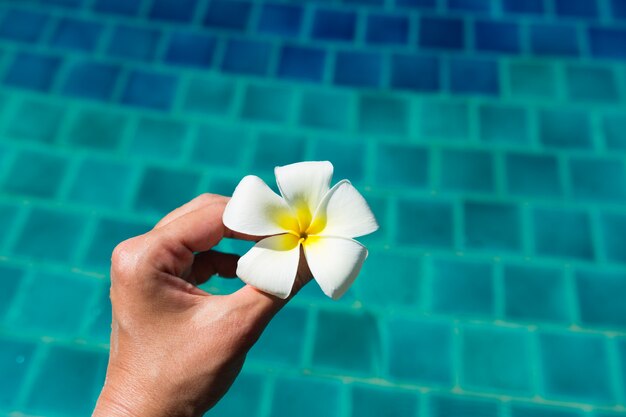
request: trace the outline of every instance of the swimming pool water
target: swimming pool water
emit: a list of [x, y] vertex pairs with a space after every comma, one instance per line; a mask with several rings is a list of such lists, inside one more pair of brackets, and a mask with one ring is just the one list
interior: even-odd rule
[[[382, 226], [378, 232], [362, 239], [371, 252], [359, 279], [341, 302], [332, 302], [311, 283], [278, 315], [251, 353], [240, 379], [209, 416], [281, 417], [286, 416], [572, 417], [615, 417], [626, 412], [626, 0], [335, 0], [301, 1], [199, 0], [1, 0], [0, 11], [0, 416], [89, 416], [105, 375], [109, 331], [108, 268], [111, 249], [121, 240], [148, 230], [162, 215], [204, 191], [229, 195], [243, 175], [254, 173], [273, 183], [273, 166], [304, 160], [332, 160], [336, 179], [348, 178], [366, 195]], [[214, 278], [204, 288], [221, 295], [241, 286], [237, 281]], [[226, 241], [220, 247], [243, 254], [247, 244]]]

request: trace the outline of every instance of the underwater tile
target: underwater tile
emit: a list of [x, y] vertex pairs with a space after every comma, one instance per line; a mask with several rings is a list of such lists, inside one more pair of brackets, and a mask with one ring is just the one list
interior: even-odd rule
[[334, 137], [321, 137], [316, 139], [313, 148], [312, 155], [314, 160], [328, 160], [332, 162], [334, 166], [334, 177], [335, 181], [342, 179], [348, 179], [354, 184], [360, 183], [365, 177], [366, 164], [365, 160], [366, 146], [363, 142], [346, 139], [338, 139]]
[[533, 322], [538, 320], [547, 321], [567, 321], [571, 319], [568, 306], [568, 299], [566, 283], [562, 271], [556, 268], [519, 265], [505, 265], [503, 275], [504, 297], [504, 313], [507, 318], [514, 320], [521, 320]]
[[21, 140], [44, 143], [49, 144], [55, 141], [65, 115], [65, 108], [57, 104], [53, 104], [43, 101], [30, 99], [26, 99], [17, 105], [17, 107], [7, 124], [5, 135], [9, 137]]
[[347, 51], [338, 51], [335, 56], [335, 64], [333, 82], [338, 85], [356, 87], [376, 87], [380, 85], [382, 76], [383, 56], [377, 52]]
[[395, 238], [401, 244], [415, 245], [427, 247], [444, 247], [451, 248], [453, 245], [453, 215], [451, 203], [443, 201], [431, 200], [418, 200], [402, 199], [398, 201], [398, 213], [397, 218], [402, 220], [398, 227]]
[[542, 56], [576, 56], [580, 54], [580, 47], [575, 26], [571, 25], [555, 23], [532, 23], [529, 28], [529, 35], [530, 49], [534, 54]]
[[[456, 314], [476, 314], [489, 316], [493, 314], [494, 306], [493, 272], [490, 263], [465, 260], [440, 260], [433, 260], [431, 277], [432, 287], [432, 310], [439, 313]], [[453, 287], [456, 291], [449, 291]]]
[[61, 89], [62, 93], [69, 96], [95, 100], [106, 101], [111, 98], [117, 80], [121, 71], [121, 67], [113, 64], [106, 64], [89, 61], [80, 61], [70, 64], [63, 87]]
[[222, 60], [221, 68], [224, 72], [228, 72], [237, 74], [262, 75], [266, 75], [269, 69], [273, 48], [272, 43], [265, 41], [237, 39], [228, 39], [225, 45], [225, 51]]
[[130, 72], [125, 90], [122, 99], [122, 103], [132, 105], [160, 110], [168, 110], [171, 106], [175, 96], [178, 82], [178, 78], [173, 75], [154, 71], [134, 70]]
[[604, 136], [606, 147], [612, 150], [626, 150], [626, 135], [623, 134], [626, 130], [626, 113], [617, 113], [615, 114], [609, 114], [604, 116], [601, 121], [601, 125]]
[[230, 0], [213, 0], [209, 5], [203, 21], [205, 26], [239, 31], [243, 31], [247, 28], [252, 8], [252, 4], [248, 1]]
[[606, 212], [601, 214], [600, 221], [605, 253], [605, 256], [611, 261], [621, 263], [626, 263], [626, 215], [620, 213]]
[[4, 336], [0, 338], [0, 368], [0, 397], [0, 406], [7, 409], [11, 409], [15, 405], [15, 401], [26, 379], [26, 374], [32, 362], [36, 347], [35, 343], [15, 340]]
[[233, 385], [224, 396], [209, 413], [210, 416], [231, 417], [251, 417], [260, 416], [261, 404], [264, 395], [264, 387], [267, 383], [266, 378], [256, 375], [247, 373], [244, 371], [235, 381]]
[[327, 52], [324, 49], [292, 44], [286, 44], [282, 46], [278, 63], [277, 75], [279, 78], [290, 79], [305, 81], [321, 81], [324, 76], [324, 70]]
[[[4, 264], [0, 264], [0, 322], [8, 310], [23, 281], [25, 273], [24, 274], [24, 269]], [[10, 214], [7, 209], [10, 206], [0, 206], [0, 215], [4, 218]], [[2, 395], [0, 392], [0, 405], [2, 402]], [[3, 368], [0, 364], [0, 370]], [[4, 375], [1, 372], [0, 375]]]
[[[553, 406], [546, 406], [534, 404], [518, 403], [513, 402], [511, 405], [511, 417], [581, 417], [588, 416], [588, 413], [572, 408], [568, 408]], [[599, 416], [595, 415], [593, 416], [597, 417]]]
[[471, 326], [466, 326], [461, 329], [462, 341], [462, 357], [461, 386], [465, 388], [484, 390], [493, 390], [528, 395], [532, 393], [532, 377], [531, 373], [532, 359], [530, 355], [530, 338], [527, 331], [523, 329], [513, 329]]
[[352, 111], [352, 97], [349, 93], [330, 91], [321, 91], [317, 90], [304, 90], [301, 94], [299, 123], [304, 126], [322, 129], [335, 130], [346, 130], [349, 124]]
[[521, 251], [521, 216], [518, 207], [513, 204], [472, 201], [467, 201], [463, 204], [464, 222], [465, 227], [464, 234], [466, 247], [473, 249], [492, 250]]
[[597, 18], [599, 12], [597, 3], [584, 0], [554, 0], [555, 13], [559, 17], [572, 17], [593, 18]]
[[588, 214], [582, 210], [564, 209], [537, 208], [533, 212], [534, 245], [536, 254], [543, 256], [584, 259], [589, 260], [594, 258], [594, 249], [591, 238], [591, 226]]
[[42, 151], [28, 150], [23, 150], [18, 152], [16, 157], [5, 178], [2, 190], [8, 194], [51, 199], [56, 196], [63, 180], [66, 174], [69, 161], [66, 157]]
[[0, 38], [18, 42], [33, 43], [40, 39], [49, 19], [48, 15], [39, 11], [19, 9], [12, 8], [6, 11], [0, 23]]
[[410, 21], [408, 17], [404, 15], [394, 14], [387, 14], [377, 13], [368, 15], [367, 20], [367, 26], [365, 37], [367, 43], [379, 45], [389, 45], [406, 44], [408, 40], [410, 25]]
[[135, 221], [130, 221], [108, 217], [98, 218], [93, 235], [89, 243], [87, 243], [87, 248], [83, 264], [91, 268], [99, 269], [108, 271], [110, 268], [112, 252], [116, 245], [125, 240], [145, 233], [151, 229], [153, 225], [148, 223]]
[[132, 183], [133, 169], [130, 164], [116, 161], [109, 161], [102, 159], [92, 157], [88, 157], [82, 160], [74, 180], [69, 189], [68, 196], [68, 200], [82, 204], [90, 205], [99, 208], [104, 207], [112, 209], [122, 209], [130, 194], [130, 187]]
[[547, 98], [556, 96], [557, 92], [556, 88], [557, 84], [555, 68], [548, 63], [544, 62], [524, 61], [514, 61], [509, 64], [508, 70], [509, 88], [512, 95], [520, 97]]
[[417, 392], [412, 392], [396, 389], [385, 388], [377, 386], [357, 385], [353, 385], [351, 390], [352, 412], [351, 417], [377, 417], [381, 416], [390, 417], [402, 417], [415, 415], [419, 407], [419, 400]]
[[[370, 251], [357, 280], [354, 285], [357, 292], [358, 299], [366, 306], [380, 306], [390, 308], [403, 305], [415, 305], [419, 300], [420, 284], [422, 280], [422, 269], [420, 260], [410, 256], [398, 254], [388, 251], [376, 250], [378, 251]], [[380, 223], [383, 219], [378, 219]]]
[[395, 135], [400, 136], [406, 136], [409, 128], [409, 102], [401, 97], [382, 93], [380, 94], [364, 94], [360, 95], [358, 103], [358, 111], [359, 117], [358, 128], [361, 133], [370, 135], [381, 136]]
[[299, 34], [302, 26], [304, 11], [304, 7], [298, 4], [293, 4], [271, 3], [262, 3], [257, 26], [257, 31], [262, 33], [288, 37], [294, 37]]
[[588, 335], [569, 333], [542, 333], [539, 338], [540, 346], [540, 356], [543, 378], [543, 394], [546, 398], [568, 400], [580, 402], [589, 402], [597, 404], [614, 404], [614, 399], [611, 385], [607, 351], [604, 337], [595, 335]]
[[128, 146], [128, 152], [139, 158], [171, 160], [179, 158], [181, 156], [188, 141], [187, 134], [188, 129], [186, 124], [177, 120], [145, 116], [138, 120], [134, 134]]
[[437, 0], [395, 0], [395, 5], [401, 8], [405, 8], [419, 10], [424, 10], [435, 9], [436, 7]]
[[254, 155], [252, 165], [254, 169], [273, 173], [274, 166], [280, 166], [301, 161], [305, 151], [305, 138], [299, 135], [275, 132], [262, 132], [257, 137]]
[[591, 137], [590, 124], [587, 112], [566, 109], [558, 110], [542, 110], [539, 114], [539, 135], [541, 143], [547, 147], [554, 148], [588, 149], [592, 147]]
[[428, 177], [430, 156], [427, 148], [407, 145], [393, 144], [378, 144], [376, 153], [377, 157], [375, 173], [376, 180], [381, 186], [390, 187], [413, 187], [426, 188], [428, 185]]
[[458, 11], [480, 13], [487, 13], [491, 11], [492, 7], [492, 2], [489, 0], [446, 0], [446, 4], [448, 9]]
[[95, 0], [95, 1], [92, 7], [97, 12], [115, 15], [130, 16], [136, 15], [139, 11], [143, 0]]
[[494, 105], [486, 104], [479, 107], [480, 139], [485, 142], [494, 143], [526, 144], [529, 140], [529, 125], [527, 111], [522, 107], [506, 105]]
[[576, 283], [578, 302], [581, 322], [588, 325], [626, 327], [626, 304], [623, 299], [626, 289], [626, 278], [623, 273], [611, 272], [607, 272], [596, 270], [581, 270], [576, 272]]
[[204, 68], [211, 66], [217, 45], [217, 38], [212, 35], [202, 34], [198, 32], [187, 30], [178, 30], [170, 34], [167, 50], [166, 49], [164, 60], [168, 63], [175, 65]]
[[450, 149], [441, 151], [441, 163], [440, 180], [442, 188], [450, 190], [482, 192], [488, 192], [493, 190], [494, 186], [494, 166], [493, 155], [487, 151], [471, 150], [455, 150]]
[[287, 306], [274, 317], [248, 355], [250, 359], [266, 363], [272, 363], [286, 365], [293, 368], [297, 368], [301, 366], [308, 318], [308, 310], [304, 308], [298, 307]]
[[310, 377], [285, 377], [276, 378], [274, 389], [274, 394], [272, 400], [271, 417], [291, 417], [295, 416], [308, 417], [317, 417], [321, 416], [338, 417], [342, 416], [341, 409], [341, 383], [337, 381], [322, 379], [317, 380]]
[[603, 201], [626, 201], [626, 167], [621, 159], [611, 158], [585, 157], [576, 157], [569, 160], [568, 169], [572, 192], [575, 199], [585, 199]]
[[449, 73], [449, 81], [450, 89], [453, 94], [476, 94], [495, 95], [499, 94], [500, 89], [499, 70], [498, 61], [489, 59], [479, 58], [452, 58], [448, 61]]
[[521, 48], [520, 28], [518, 24], [514, 23], [503, 22], [492, 20], [479, 20], [474, 22], [473, 28], [474, 30], [475, 46], [477, 50], [482, 51], [505, 53], [510, 53], [515, 54], [520, 52]]
[[429, 401], [431, 417], [450, 417], [454, 416], [473, 417], [496, 417], [500, 416], [499, 407], [499, 402], [489, 399], [477, 399], [469, 397], [457, 396], [452, 396], [440, 394], [430, 395]]
[[314, 14], [311, 32], [311, 38], [319, 40], [350, 41], [354, 39], [355, 35], [357, 17], [356, 13], [352, 11], [333, 9], [317, 9]]
[[31, 90], [42, 91], [47, 91], [51, 86], [56, 76], [62, 61], [61, 58], [55, 55], [26, 52], [18, 52], [14, 57], [8, 69], [4, 78], [4, 83], [12, 86]]
[[626, 59], [626, 50], [623, 46], [626, 42], [626, 29], [607, 27], [590, 27], [588, 30], [588, 40], [590, 47], [591, 55], [595, 57], [606, 58]]
[[558, 162], [555, 156], [535, 153], [511, 153], [506, 155], [505, 160], [506, 182], [508, 191], [513, 194], [528, 196], [537, 196], [552, 197], [562, 195], [562, 188], [560, 184]]
[[87, 340], [101, 344], [109, 344], [112, 330], [112, 309], [110, 297], [110, 282], [106, 281], [100, 284], [98, 300], [96, 305], [91, 305], [87, 315], [87, 319], [90, 323], [87, 333]]
[[419, 46], [423, 48], [431, 48], [457, 50], [464, 49], [466, 44], [465, 35], [465, 24], [464, 20], [457, 18], [433, 17], [421, 17], [419, 24]]
[[144, 171], [142, 179], [136, 197], [134, 206], [139, 211], [148, 215], [161, 216], [196, 197], [198, 193], [198, 186], [200, 181], [201, 175], [194, 171], [178, 169], [155, 167], [147, 166]]
[[467, 102], [461, 101], [428, 100], [423, 102], [420, 107], [418, 119], [420, 136], [426, 139], [467, 139], [469, 136], [470, 123], [469, 116], [469, 107]]
[[392, 88], [397, 89], [411, 90], [427, 92], [440, 90], [441, 86], [441, 79], [440, 75], [441, 71], [440, 59], [436, 56], [424, 55], [395, 54], [391, 56], [390, 84]]
[[87, 20], [65, 17], [59, 20], [49, 42], [52, 46], [70, 50], [87, 52], [92, 51], [96, 48], [104, 28], [102, 24], [92, 20]]
[[624, 0], [611, 0], [610, 3], [610, 8], [611, 14], [615, 20], [622, 20], [626, 19], [626, 1]]
[[193, 18], [197, 6], [198, 0], [152, 0], [151, 7], [148, 12], [148, 15], [151, 19], [185, 23], [183, 22], [190, 22]]
[[[377, 320], [373, 315], [364, 312], [360, 313], [339, 311], [322, 310], [318, 312], [317, 325], [313, 351], [313, 367], [318, 368], [331, 368], [334, 372], [344, 374], [345, 372], [371, 375], [376, 375], [379, 369], [381, 354], [380, 337]], [[338, 344], [337, 339], [342, 339], [342, 343]], [[343, 337], [349, 333], [349, 338]]]
[[284, 123], [289, 119], [290, 115], [288, 110], [294, 105], [294, 93], [293, 89], [283, 86], [275, 86], [251, 84], [247, 86], [243, 99], [243, 103], [241, 111], [242, 118], [250, 120], [254, 120], [278, 123]]
[[526, 0], [522, 1], [518, 0], [502, 0], [502, 8], [505, 13], [513, 14], [530, 15], [540, 15], [545, 13], [546, 9], [545, 0]]
[[158, 45], [161, 35], [158, 30], [123, 24], [118, 24], [115, 28], [112, 34], [107, 50], [107, 55], [117, 58], [143, 60], [148, 61], [153, 59], [156, 55]]
[[403, 381], [413, 381], [423, 384], [442, 386], [451, 386], [453, 382], [452, 355], [452, 345], [453, 331], [449, 322], [437, 321], [425, 319], [412, 319], [397, 318], [389, 320], [387, 326], [389, 357], [389, 374], [395, 379]]
[[32, 413], [44, 414], [87, 415], [92, 411], [104, 381], [108, 354], [103, 351], [97, 352], [53, 345], [49, 349], [47, 357], [38, 370], [37, 375], [26, 401], [25, 409]]
[[117, 149], [123, 138], [128, 122], [128, 118], [121, 113], [104, 111], [90, 108], [83, 108], [77, 115], [73, 122], [67, 135], [67, 143], [78, 148], [87, 148], [112, 151]]
[[619, 100], [619, 90], [616, 77], [610, 67], [604, 67], [584, 65], [571, 65], [566, 68], [566, 79], [568, 96], [571, 100], [578, 101], [603, 102], [615, 102]]
[[197, 134], [194, 139], [191, 156], [192, 161], [205, 166], [235, 167], [240, 165], [243, 159], [241, 154], [241, 150], [250, 148], [252, 144], [250, 132], [241, 126], [213, 124], [209, 123], [200, 126]]
[[185, 111], [193, 113], [204, 113], [222, 115], [229, 113], [237, 91], [235, 82], [231, 79], [214, 77], [191, 77], [185, 92], [182, 105]]

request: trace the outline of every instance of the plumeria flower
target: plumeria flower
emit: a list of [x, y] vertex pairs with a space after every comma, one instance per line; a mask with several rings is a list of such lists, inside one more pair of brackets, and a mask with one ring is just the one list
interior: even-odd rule
[[223, 225], [234, 231], [255, 236], [270, 236], [261, 240], [238, 260], [237, 274], [243, 281], [263, 291], [284, 299], [290, 295], [299, 265], [301, 246], [311, 273], [325, 294], [337, 300], [346, 292], [357, 276], [368, 253], [363, 245], [352, 239], [377, 231], [378, 224], [365, 199], [346, 179], [329, 188], [334, 166], [328, 161], [296, 163], [275, 168], [276, 181], [282, 197], [273, 192], [259, 177], [249, 175], [243, 178], [236, 188], [223, 214]]

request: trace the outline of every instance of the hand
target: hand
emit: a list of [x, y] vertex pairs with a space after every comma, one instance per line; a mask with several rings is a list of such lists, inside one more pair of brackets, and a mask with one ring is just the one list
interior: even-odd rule
[[[233, 294], [222, 296], [208, 294], [196, 286], [215, 274], [234, 278], [238, 256], [210, 250], [223, 238], [254, 239], [231, 231], [222, 224], [222, 215], [228, 198], [206, 193], [168, 214], [149, 232], [120, 243], [113, 252], [111, 271], [112, 331], [106, 380], [93, 415], [97, 417], [133, 416], [150, 417], [200, 416], [214, 405], [228, 391], [241, 369], [247, 353], [272, 318], [287, 301], [261, 292], [248, 285]], [[292, 297], [311, 277], [305, 262], [301, 262]]]

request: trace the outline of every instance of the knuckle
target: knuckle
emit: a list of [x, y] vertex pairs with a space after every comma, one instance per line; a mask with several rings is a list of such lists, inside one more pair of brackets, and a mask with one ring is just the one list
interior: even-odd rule
[[118, 244], [114, 249], [111, 256], [111, 279], [113, 285], [120, 284], [127, 284], [132, 280], [128, 279], [134, 275], [138, 268], [137, 238], [136, 237], [124, 241]]

